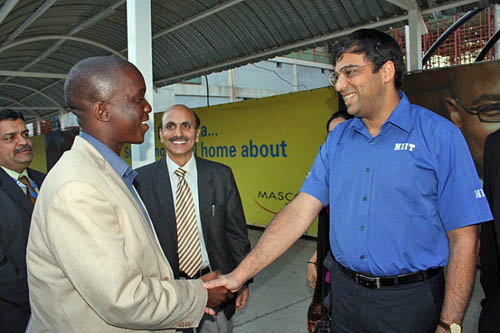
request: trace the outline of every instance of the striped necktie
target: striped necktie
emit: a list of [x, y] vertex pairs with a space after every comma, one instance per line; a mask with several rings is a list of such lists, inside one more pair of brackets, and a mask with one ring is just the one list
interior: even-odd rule
[[27, 177], [23, 175], [20, 175], [18, 179], [22, 184], [26, 186], [26, 193], [28, 198], [33, 205], [35, 205], [37, 195], [36, 192], [31, 184], [31, 183]]
[[195, 208], [192, 194], [185, 179], [186, 171], [180, 168], [174, 172], [179, 177], [179, 181], [176, 192], [176, 205], [175, 205], [177, 228], [178, 253], [179, 261], [179, 269], [190, 277], [199, 271], [202, 263], [201, 249]]

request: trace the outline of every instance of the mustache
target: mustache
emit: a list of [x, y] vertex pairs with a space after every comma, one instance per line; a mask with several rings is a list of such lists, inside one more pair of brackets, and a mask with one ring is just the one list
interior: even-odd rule
[[177, 136], [170, 138], [169, 141], [172, 142], [180, 140], [185, 141], [189, 141], [189, 138], [188, 138], [184, 136]]
[[20, 152], [24, 150], [33, 151], [33, 146], [31, 145], [23, 145], [25, 146], [21, 146], [21, 147], [14, 150], [14, 154], [20, 153]]

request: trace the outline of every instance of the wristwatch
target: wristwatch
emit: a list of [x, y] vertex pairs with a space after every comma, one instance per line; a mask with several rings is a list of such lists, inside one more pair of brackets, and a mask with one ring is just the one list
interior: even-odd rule
[[461, 325], [457, 323], [453, 323], [449, 324], [443, 321], [444, 320], [439, 320], [438, 325], [452, 333], [461, 333], [462, 331]]

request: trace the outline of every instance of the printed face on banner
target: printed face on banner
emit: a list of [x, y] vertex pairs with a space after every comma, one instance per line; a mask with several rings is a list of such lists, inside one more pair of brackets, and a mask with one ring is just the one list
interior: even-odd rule
[[446, 98], [446, 107], [449, 113], [449, 118], [456, 126], [460, 128], [468, 144], [479, 175], [482, 179], [483, 169], [483, 154], [484, 144], [487, 136], [500, 128], [500, 63], [492, 63], [487, 66], [483, 65], [458, 67], [450, 74], [452, 87], [450, 93]]
[[193, 153], [195, 143], [198, 141], [200, 130], [195, 128], [196, 126], [196, 122], [194, 114], [187, 108], [179, 105], [172, 108], [163, 115], [162, 122], [162, 127], [160, 130], [160, 139], [167, 151], [169, 158], [176, 162], [179, 166], [183, 166], [191, 157]]

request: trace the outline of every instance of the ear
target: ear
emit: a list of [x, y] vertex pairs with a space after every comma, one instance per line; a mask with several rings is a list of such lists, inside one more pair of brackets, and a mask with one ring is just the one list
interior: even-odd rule
[[159, 138], [161, 143], [163, 144], [165, 143], [163, 137], [163, 124], [161, 128], [160, 126], [159, 133]]
[[453, 97], [449, 96], [447, 96], [445, 100], [446, 107], [448, 111], [448, 115], [450, 120], [460, 129], [461, 129], [461, 120], [458, 108], [458, 105], [456, 101]]
[[395, 75], [395, 66], [393, 61], [387, 61], [387, 62], [383, 64], [379, 71], [383, 74], [382, 75], [384, 83], [388, 83], [392, 81], [394, 81]]
[[100, 101], [93, 103], [92, 113], [94, 117], [95, 118], [99, 121], [104, 122], [108, 122], [111, 120], [112, 116], [109, 109], [109, 104], [101, 101]]
[[195, 134], [195, 142], [198, 143], [199, 141], [200, 129], [198, 129], [200, 128], [196, 129]]

